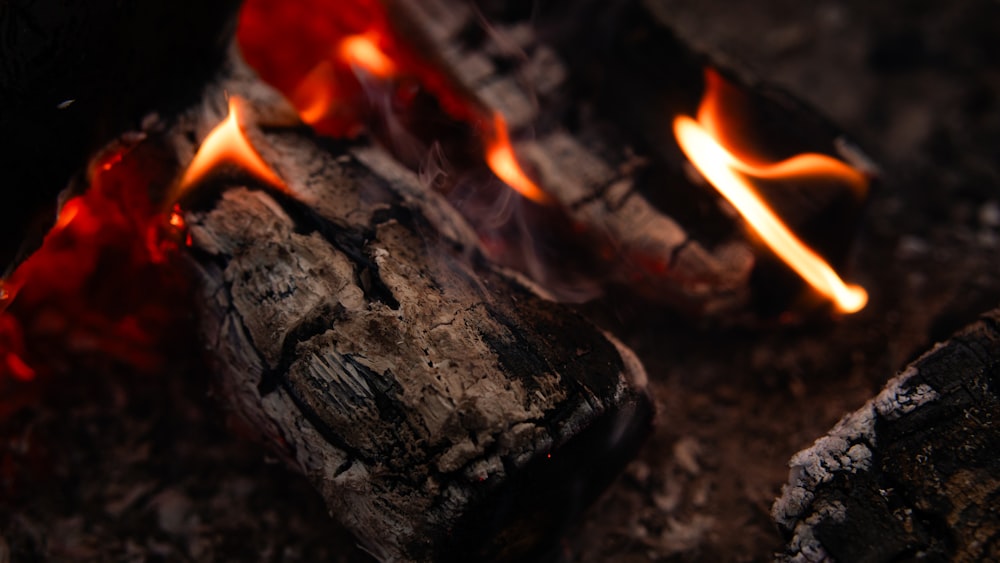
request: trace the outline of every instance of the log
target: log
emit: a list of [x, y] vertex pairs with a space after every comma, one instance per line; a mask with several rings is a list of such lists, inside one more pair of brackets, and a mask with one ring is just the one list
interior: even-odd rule
[[[649, 429], [652, 410], [642, 367], [628, 349], [566, 308], [540, 298], [523, 285], [495, 271], [479, 255], [474, 234], [439, 195], [425, 191], [415, 176], [375, 148], [321, 141], [299, 126], [248, 132], [260, 152], [286, 182], [292, 197], [251, 182], [225, 182], [185, 203], [191, 238], [189, 254], [199, 277], [203, 333], [224, 397], [238, 414], [311, 479], [334, 514], [381, 561], [518, 561], [547, 552], [558, 534], [625, 464]], [[281, 103], [245, 75], [208, 94], [208, 101], [167, 133], [181, 156], [194, 152], [190, 141], [222, 118], [222, 90], [257, 101], [258, 115], [281, 116]]]
[[773, 516], [788, 540], [781, 561], [895, 561], [919, 558], [937, 561], [979, 561], [1000, 559], [1000, 425], [1000, 308], [995, 310], [922, 356], [889, 382], [877, 397], [844, 418], [825, 436], [792, 458], [790, 478], [773, 508]]

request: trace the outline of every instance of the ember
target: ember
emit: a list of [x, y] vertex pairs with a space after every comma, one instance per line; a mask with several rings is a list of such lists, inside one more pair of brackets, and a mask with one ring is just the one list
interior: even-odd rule
[[90, 168], [89, 190], [64, 202], [53, 227], [40, 246], [3, 281], [4, 299], [0, 303], [0, 381], [5, 375], [27, 380], [37, 372], [61, 371], [76, 362], [99, 361], [123, 362], [145, 373], [157, 372], [164, 367], [164, 355], [177, 340], [170, 331], [190, 319], [175, 304], [186, 298], [188, 283], [176, 256], [178, 233], [183, 241], [182, 226], [158, 210], [148, 194], [167, 178], [155, 174], [169, 170], [158, 154], [148, 156], [146, 147], [122, 147], [100, 156]]

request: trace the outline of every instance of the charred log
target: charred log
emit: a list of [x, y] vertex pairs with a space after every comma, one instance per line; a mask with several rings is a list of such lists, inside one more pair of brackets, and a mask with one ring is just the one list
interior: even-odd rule
[[641, 367], [630, 351], [573, 313], [538, 296], [477, 260], [474, 236], [441, 197], [424, 192], [413, 175], [376, 150], [321, 143], [301, 129], [279, 128], [259, 137], [258, 148], [287, 183], [291, 196], [248, 185], [233, 185], [194, 207], [188, 218], [192, 240], [190, 254], [202, 284], [204, 336], [214, 355], [223, 393], [238, 413], [311, 478], [334, 513], [376, 557], [388, 560], [518, 560], [544, 552], [558, 533], [628, 460], [648, 428], [651, 412]]
[[913, 558], [959, 561], [996, 560], [1000, 555], [1000, 516], [997, 501], [1000, 496], [1000, 433], [995, 422], [1000, 415], [1000, 311], [995, 310], [921, 357], [888, 383], [881, 393], [859, 410], [845, 417], [824, 437], [791, 459], [791, 477], [772, 513], [789, 540], [782, 558], [788, 561], [896, 561]]

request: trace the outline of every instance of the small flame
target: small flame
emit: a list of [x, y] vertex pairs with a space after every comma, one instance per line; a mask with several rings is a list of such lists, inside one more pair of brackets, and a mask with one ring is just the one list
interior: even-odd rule
[[333, 64], [328, 61], [321, 61], [302, 81], [296, 89], [293, 100], [301, 119], [307, 124], [316, 125], [330, 113], [333, 106], [339, 101], [336, 92], [337, 76]]
[[172, 212], [169, 218], [168, 222], [170, 226], [178, 230], [183, 230], [186, 226], [185, 221], [180, 211], [176, 205], [175, 208]]
[[341, 58], [347, 63], [361, 68], [374, 76], [384, 80], [394, 77], [398, 72], [396, 65], [379, 46], [379, 36], [373, 32], [350, 36], [343, 39], [339, 46], [338, 52]]
[[492, 138], [487, 142], [486, 157], [487, 163], [496, 176], [509, 186], [527, 198], [539, 204], [548, 204], [552, 202], [551, 197], [529, 178], [519, 165], [509, 138], [506, 122], [500, 112], [495, 112], [493, 118]]
[[81, 204], [81, 200], [77, 197], [66, 202], [60, 210], [56, 221], [53, 227], [53, 230], [64, 230], [75, 218], [80, 210]]
[[[222, 164], [234, 164], [245, 170], [257, 178], [277, 188], [285, 190], [285, 183], [262, 158], [246, 137], [240, 125], [240, 117], [239, 113], [240, 99], [234, 96], [229, 99], [229, 115], [209, 133], [200, 146], [180, 182], [178, 191], [182, 194], [201, 181]], [[169, 202], [174, 203], [179, 196]]]
[[768, 179], [787, 179], [806, 176], [832, 177], [841, 180], [862, 193], [867, 189], [867, 181], [863, 175], [846, 164], [824, 155], [814, 154], [802, 154], [774, 164], [749, 164], [746, 159], [736, 155], [718, 140], [724, 138], [716, 92], [719, 82], [716, 74], [709, 72], [708, 91], [698, 112], [698, 121], [684, 115], [674, 119], [674, 132], [682, 150], [698, 171], [738, 210], [748, 223], [779, 257], [821, 294], [834, 301], [839, 310], [845, 313], [853, 313], [861, 310], [867, 303], [868, 295], [860, 286], [846, 284], [828, 263], [798, 239], [755, 192], [746, 176]]

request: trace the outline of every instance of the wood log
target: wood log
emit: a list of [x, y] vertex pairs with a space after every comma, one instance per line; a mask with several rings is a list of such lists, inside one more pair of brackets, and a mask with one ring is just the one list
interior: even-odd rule
[[790, 479], [773, 509], [773, 516], [788, 539], [782, 561], [895, 561], [915, 559], [961, 561], [999, 560], [1000, 552], [1000, 425], [1000, 308], [983, 315], [980, 320], [920, 357], [887, 384], [880, 394], [857, 411], [843, 418], [828, 434], [792, 458]]
[[[422, 188], [416, 177], [376, 149], [325, 142], [299, 126], [249, 132], [261, 154], [286, 182], [292, 197], [251, 183], [226, 182], [220, 192], [204, 191], [187, 216], [192, 242], [189, 252], [201, 283], [203, 331], [227, 402], [312, 480], [336, 517], [355, 533], [365, 549], [381, 560], [448, 561], [518, 561], [544, 553], [563, 528], [617, 473], [648, 431], [652, 410], [641, 365], [624, 346], [562, 306], [540, 299], [526, 287], [498, 273], [477, 257], [475, 236], [441, 197]], [[189, 140], [222, 118], [222, 90], [257, 101], [258, 113], [280, 122], [281, 106], [258, 82], [233, 80], [207, 97], [209, 101], [168, 133], [181, 156], [194, 151]]]

